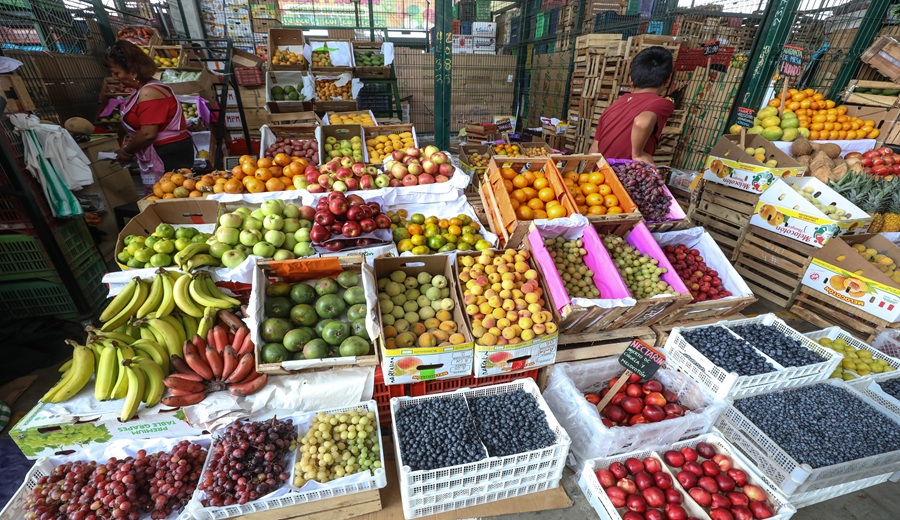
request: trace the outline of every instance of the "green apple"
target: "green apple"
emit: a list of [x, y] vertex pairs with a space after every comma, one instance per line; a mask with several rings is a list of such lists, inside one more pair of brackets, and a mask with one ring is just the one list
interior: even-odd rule
[[230, 269], [236, 268], [246, 260], [247, 256], [244, 252], [238, 249], [233, 249], [226, 252], [222, 257], [222, 264], [226, 267]]
[[295, 255], [291, 251], [284, 249], [277, 249], [273, 256], [273, 260], [285, 260], [294, 259]]
[[279, 230], [272, 229], [266, 232], [264, 236], [265, 240], [277, 248], [282, 246], [285, 241], [285, 233]]
[[283, 209], [282, 214], [283, 218], [291, 218], [295, 219], [299, 218], [300, 212], [299, 206], [295, 204], [286, 204]]
[[293, 234], [285, 234], [285, 238], [283, 243], [281, 247], [288, 250], [292, 251], [295, 246], [298, 242]]
[[145, 241], [143, 243], [143, 247], [151, 248], [152, 249], [156, 243], [163, 239], [160, 236], [152, 235], [148, 237], [147, 237]]
[[157, 253], [170, 254], [175, 251], [175, 242], [172, 240], [160, 240], [153, 245], [153, 250]]
[[250, 229], [261, 230], [263, 226], [262, 221], [255, 218], [249, 215], [244, 221], [243, 225], [243, 229]]
[[189, 239], [199, 233], [195, 228], [189, 227], [181, 227], [175, 231], [175, 238], [185, 238]]
[[239, 213], [226, 213], [219, 217], [219, 224], [220, 228], [233, 228], [238, 229], [242, 227], [243, 221], [243, 216]]
[[124, 250], [117, 254], [117, 259], [120, 263], [125, 264], [134, 257], [126, 250]]
[[298, 257], [312, 256], [317, 253], [310, 242], [298, 242], [293, 249], [293, 253]]
[[137, 250], [133, 255], [134, 259], [135, 259], [142, 263], [146, 263], [150, 261], [151, 257], [154, 255], [154, 251], [149, 248], [144, 247]]
[[233, 211], [236, 213], [240, 213], [245, 219], [251, 215], [251, 210], [248, 208], [243, 206], [238, 208], [237, 208]]
[[240, 243], [249, 247], [253, 247], [254, 246], [263, 239], [263, 235], [259, 230], [253, 229], [246, 229], [240, 232]]
[[216, 258], [221, 259], [226, 252], [232, 248], [229, 245], [218, 241], [213, 241], [210, 245], [210, 254]]
[[238, 229], [230, 227], [221, 227], [216, 230], [216, 239], [220, 242], [233, 246], [239, 243], [240, 233]]
[[311, 242], [310, 235], [310, 229], [308, 228], [302, 227], [294, 233], [294, 237], [297, 242]]
[[276, 250], [275, 246], [267, 242], [259, 242], [253, 246], [252, 254], [265, 258], [272, 258]]
[[171, 265], [172, 261], [172, 257], [168, 254], [162, 253], [158, 253], [153, 255], [150, 259], [150, 264], [154, 267], [165, 267]]
[[283, 226], [281, 230], [285, 233], [292, 234], [296, 232], [296, 231], [300, 229], [300, 221], [296, 218], [283, 218]]

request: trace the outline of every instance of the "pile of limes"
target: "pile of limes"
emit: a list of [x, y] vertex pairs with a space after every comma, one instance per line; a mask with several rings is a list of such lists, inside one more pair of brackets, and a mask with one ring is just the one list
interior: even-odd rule
[[410, 215], [407, 210], [401, 209], [397, 211], [387, 211], [392, 223], [392, 229], [393, 239], [400, 253], [408, 251], [415, 255], [420, 255], [455, 251], [478, 250], [491, 249], [491, 245], [481, 233], [481, 226], [468, 215], [462, 214], [452, 218], [443, 218], [436, 216], [425, 217], [421, 212]]

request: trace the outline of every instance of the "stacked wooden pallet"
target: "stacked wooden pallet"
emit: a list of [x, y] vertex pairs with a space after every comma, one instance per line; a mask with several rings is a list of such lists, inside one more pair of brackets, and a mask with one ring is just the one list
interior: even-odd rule
[[578, 13], [579, 2], [569, 2], [560, 8], [559, 20], [556, 44], [556, 52], [562, 52], [572, 50], [572, 37], [576, 30], [577, 17]]
[[688, 43], [690, 48], [696, 48], [708, 41], [719, 40], [723, 46], [733, 47], [738, 51], [748, 51], [752, 45], [754, 37], [758, 27], [753, 20], [747, 20], [754, 25], [734, 27], [729, 23], [731, 18], [710, 17], [703, 19], [685, 19], [677, 23], [677, 35]]
[[686, 122], [686, 116], [687, 112], [684, 110], [676, 110], [670, 117], [664, 128], [655, 153], [653, 156], [655, 164], [666, 165], [671, 165]]

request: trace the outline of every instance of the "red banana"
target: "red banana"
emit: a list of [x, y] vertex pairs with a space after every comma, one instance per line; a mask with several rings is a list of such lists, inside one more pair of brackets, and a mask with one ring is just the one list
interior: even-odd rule
[[168, 396], [161, 399], [162, 404], [173, 407], [182, 407], [192, 405], [201, 402], [207, 395], [205, 391], [179, 396]]
[[216, 348], [211, 345], [207, 345], [205, 353], [206, 359], [212, 371], [214, 377], [216, 381], [221, 381], [223, 369], [223, 358]]
[[[170, 355], [170, 366], [177, 374], [189, 376], [193, 377], [194, 376], [198, 377], [202, 382], [203, 378], [195, 372], [185, 361], [182, 357], [175, 355]], [[185, 342], [186, 346], [189, 342]]]
[[218, 314], [218, 318], [224, 323], [231, 332], [235, 332], [244, 325], [241, 319], [237, 317], [234, 313], [226, 310], [220, 310]]
[[200, 392], [207, 393], [205, 387], [202, 391], [184, 390], [186, 389], [174, 388], [169, 387], [167, 388], [169, 395], [174, 396], [185, 396]]
[[234, 333], [234, 336], [230, 343], [236, 351], [240, 349], [242, 345], [244, 340], [249, 334], [249, 329], [245, 326], [243, 326]]
[[184, 380], [186, 379], [174, 378], [170, 376], [164, 379], [164, 383], [173, 395], [181, 395], [176, 393], [172, 390], [179, 390], [188, 393], [200, 392], [206, 390], [206, 386], [203, 382]]
[[207, 362], [204, 355], [201, 355], [194, 344], [186, 341], [184, 347], [185, 361], [197, 374], [210, 381], [214, 381], [214, 374]]
[[236, 351], [239, 356], [249, 353], [253, 353], [254, 349], [254, 345], [252, 341], [251, 337], [248, 333], [245, 337], [242, 344]]
[[238, 364], [238, 357], [231, 345], [226, 345], [222, 355], [223, 361], [223, 367], [220, 379], [223, 380], [230, 376]]
[[213, 333], [213, 328], [212, 328], [208, 331], [207, 335], [206, 342], [207, 345], [215, 345], [215, 339]]
[[254, 377], [252, 376], [245, 381], [238, 384], [230, 385], [229, 389], [232, 395], [239, 396], [250, 395], [260, 390], [267, 382], [267, 374], [258, 374]]
[[232, 373], [226, 380], [229, 383], [239, 383], [243, 380], [246, 379], [249, 374], [255, 370], [255, 360], [252, 354], [247, 353], [241, 356], [237, 366]]
[[212, 330], [214, 342], [213, 344], [217, 352], [221, 355], [224, 349], [228, 342], [227, 337], [227, 333], [224, 327], [220, 325], [216, 325]]
[[[202, 383], [204, 381], [203, 378], [195, 373], [185, 364], [186, 368], [192, 372], [188, 373], [175, 373], [169, 374], [168, 378], [179, 379], [194, 382]], [[183, 363], [180, 357], [179, 360]]]
[[201, 336], [195, 334], [195, 335], [191, 340], [193, 344], [196, 348], [198, 352], [202, 352], [205, 348], [207, 344]]

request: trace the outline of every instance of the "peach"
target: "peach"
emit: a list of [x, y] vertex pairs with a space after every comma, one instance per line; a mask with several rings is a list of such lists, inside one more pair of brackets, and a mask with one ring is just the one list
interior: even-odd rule
[[515, 269], [517, 273], [525, 274], [529, 269], [530, 269], [527, 263], [523, 261], [517, 261], [515, 265]]
[[517, 314], [519, 318], [530, 318], [532, 315], [532, 313], [526, 309], [524, 310], [519, 310]]
[[504, 329], [503, 328], [502, 335], [503, 337], [509, 340], [513, 339], [514, 338], [518, 335], [517, 332], [514, 327], [508, 327]]
[[480, 327], [482, 326], [474, 327], [473, 325], [473, 329], [472, 331], [473, 337], [478, 338], [480, 338], [487, 334], [487, 329], [484, 327]]
[[440, 330], [445, 331], [449, 333], [454, 333], [457, 329], [457, 323], [450, 321], [445, 321], [440, 323], [439, 328]]
[[484, 276], [479, 276], [475, 281], [476, 284], [482, 287], [486, 286], [488, 283], [488, 279]]
[[435, 316], [438, 320], [442, 321], [446, 321], [454, 319], [453, 318], [453, 313], [449, 310], [445, 310], [441, 309], [443, 310], [438, 311]]
[[385, 341], [385, 348], [388, 349], [392, 350], [397, 348], [395, 338], [390, 338]]
[[507, 339], [503, 337], [499, 337], [497, 340], [497, 345], [506, 345], [510, 343]]
[[522, 341], [529, 341], [533, 339], [536, 335], [534, 331], [532, 330], [523, 330], [521, 336]]
[[386, 338], [393, 338], [397, 336], [399, 332], [397, 330], [393, 325], [388, 325], [384, 327], [383, 331]]
[[430, 348], [435, 346], [437, 342], [435, 336], [429, 333], [425, 333], [418, 337], [417, 345], [422, 348]]
[[505, 316], [506, 315], [506, 311], [500, 307], [498, 307], [493, 309], [492, 314], [495, 318], [499, 319]]
[[463, 272], [459, 274], [459, 278], [461, 282], [467, 282], [471, 280], [471, 278], [468, 272]]
[[555, 323], [551, 322], [547, 322], [546, 327], [547, 329], [547, 333], [555, 333], [558, 329], [557, 325]]
[[409, 332], [403, 332], [396, 337], [397, 348], [409, 348], [413, 346], [416, 341], [416, 336]]
[[466, 342], [464, 335], [459, 333], [456, 333], [449, 336], [449, 342], [453, 345], [457, 345], [462, 344]]
[[399, 319], [395, 321], [394, 326], [400, 333], [408, 331], [411, 325], [409, 321], [405, 319]]
[[523, 310], [527, 309], [528, 303], [525, 299], [521, 298], [518, 298], [514, 300], [516, 307], [517, 310]]
[[[535, 290], [535, 289], [530, 283], [526, 283], [521, 285], [520, 289], [524, 294], [525, 299], [527, 300], [529, 299], [529, 295], [534, 294]], [[537, 298], [535, 294], [535, 296], [535, 301]]]
[[491, 264], [492, 263], [492, 259], [491, 255], [487, 255], [481, 254], [477, 259], [477, 263], [483, 266], [486, 266]]
[[484, 292], [484, 287], [476, 284], [471, 285], [473, 286], [467, 289], [468, 294], [476, 297], [482, 295]]
[[495, 308], [501, 307], [502, 303], [502, 301], [499, 296], [493, 296], [489, 298], [487, 303], [492, 307]]
[[495, 293], [499, 293], [502, 289], [502, 285], [500, 281], [498, 280], [494, 282], [492, 282], [491, 288]]
[[505, 329], [511, 325], [511, 321], [504, 317], [496, 321], [496, 326], [501, 329]]
[[502, 289], [510, 291], [516, 287], [515, 283], [511, 280], [505, 280], [501, 282], [501, 285]]
[[411, 332], [417, 336], [422, 334], [425, 333], [428, 328], [422, 323], [416, 323], [411, 326], [410, 331]]
[[523, 317], [518, 320], [518, 325], [523, 329], [531, 329], [534, 324], [534, 323], [531, 318], [525, 317]]
[[497, 336], [491, 333], [485, 333], [480, 339], [480, 343], [487, 346], [492, 346], [497, 344]]
[[424, 325], [426, 329], [437, 328], [440, 324], [441, 320], [440, 320], [436, 318], [429, 318], [424, 321]]
[[479, 306], [479, 311], [485, 315], [489, 314], [493, 311], [493, 307], [491, 306], [490, 306], [487, 302], [483, 303]]
[[542, 307], [540, 304], [536, 303], [533, 303], [529, 304], [528, 309], [533, 315], [541, 312], [542, 311]]
[[492, 288], [488, 288], [483, 294], [484, 298], [488, 299], [498, 295], [498, 292], [496, 291]]
[[461, 257], [460, 258], [460, 262], [463, 266], [470, 267], [475, 264], [475, 260], [473, 257], [469, 256], [463, 256]]
[[490, 280], [495, 274], [497, 277], [501, 276], [496, 271], [496, 267], [493, 265], [487, 265], [489, 266], [485, 266], [485, 272], [488, 276]]
[[512, 293], [512, 291], [507, 289], [503, 289], [503, 290], [499, 292], [499, 297], [505, 300], [507, 299], [511, 299]]
[[515, 310], [516, 306], [515, 302], [513, 300], [509, 299], [504, 299], [501, 306], [504, 310], [511, 311]]
[[490, 328], [496, 326], [497, 326], [498, 322], [493, 316], [486, 316], [482, 322], [481, 324], [485, 327]]
[[499, 328], [495, 327], [488, 329], [488, 332], [493, 335], [498, 337], [501, 336], [501, 332]]
[[538, 312], [536, 313], [532, 313], [532, 319], [535, 324], [542, 324], [546, 322], [547, 320], [543, 313], [542, 312]]
[[535, 335], [540, 335], [545, 333], [546, 332], [546, 328], [544, 324], [540, 323], [535, 323], [532, 327], [531, 329]]
[[442, 330], [437, 329], [428, 332], [435, 338], [435, 342], [442, 343], [448, 341], [450, 336], [448, 332]]
[[524, 292], [517, 288], [512, 291], [512, 297], [515, 299], [520, 299], [524, 298]]
[[513, 311], [507, 311], [506, 313], [506, 317], [510, 322], [514, 322], [518, 321], [519, 316], [517, 312]]

